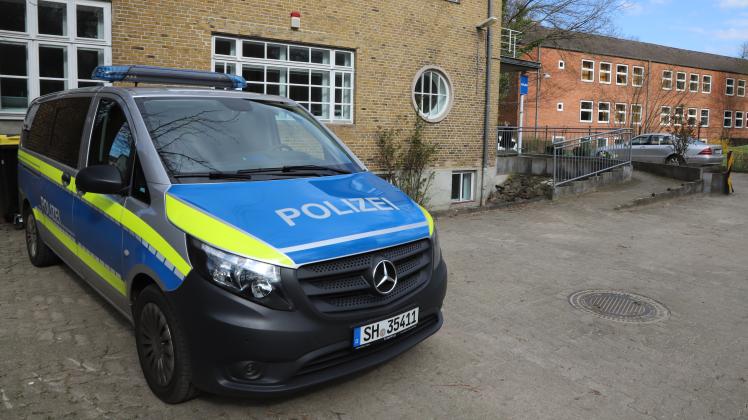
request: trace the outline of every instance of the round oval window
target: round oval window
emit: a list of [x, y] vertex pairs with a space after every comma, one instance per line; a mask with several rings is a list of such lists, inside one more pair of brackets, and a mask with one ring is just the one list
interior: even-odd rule
[[419, 114], [423, 119], [429, 122], [436, 122], [440, 121], [446, 117], [450, 110], [452, 102], [452, 87], [449, 79], [442, 70], [434, 67], [427, 67], [419, 71], [414, 81], [413, 88], [413, 103]]

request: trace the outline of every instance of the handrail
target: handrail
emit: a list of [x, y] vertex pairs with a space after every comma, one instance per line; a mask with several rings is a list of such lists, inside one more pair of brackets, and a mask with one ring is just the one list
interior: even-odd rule
[[502, 56], [509, 56], [516, 59], [517, 53], [517, 42], [522, 32], [515, 30], [501, 27], [501, 39], [500, 48]]

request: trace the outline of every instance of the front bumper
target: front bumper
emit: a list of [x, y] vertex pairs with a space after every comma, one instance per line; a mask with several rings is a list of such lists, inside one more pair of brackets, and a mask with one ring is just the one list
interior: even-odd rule
[[[273, 310], [246, 300], [211, 284], [193, 270], [180, 287], [167, 295], [178, 315], [182, 328], [186, 332], [191, 361], [193, 383], [198, 389], [217, 394], [240, 396], [280, 396], [292, 393], [378, 365], [402, 353], [439, 330], [443, 322], [441, 308], [446, 293], [447, 269], [443, 259], [423, 288], [389, 305], [348, 316], [322, 314], [310, 305], [300, 289], [287, 286], [285, 292], [296, 307], [291, 311]], [[390, 339], [359, 349], [352, 349], [353, 327], [401, 313], [415, 306], [419, 307], [419, 324]], [[261, 372], [261, 378], [250, 380], [245, 375], [248, 362], [253, 362], [253, 370]]]

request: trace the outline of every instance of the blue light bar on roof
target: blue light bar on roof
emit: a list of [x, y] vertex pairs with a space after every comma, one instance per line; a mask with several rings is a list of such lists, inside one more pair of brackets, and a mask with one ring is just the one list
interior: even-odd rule
[[95, 68], [92, 74], [93, 79], [111, 82], [119, 81], [137, 83], [149, 83], [204, 86], [233, 89], [240, 89], [246, 87], [246, 81], [242, 76], [213, 72], [135, 65], [127, 66], [99, 66]]

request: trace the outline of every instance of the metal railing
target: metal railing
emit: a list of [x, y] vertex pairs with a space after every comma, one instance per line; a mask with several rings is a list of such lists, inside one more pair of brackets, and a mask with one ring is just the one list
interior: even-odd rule
[[577, 138], [594, 136], [597, 132], [590, 127], [525, 127], [521, 128], [509, 126], [497, 127], [497, 150], [499, 155], [529, 154], [530, 155], [552, 155], [554, 144], [560, 142]]
[[519, 36], [523, 33], [518, 31], [507, 28], [501, 28], [501, 40], [500, 44], [501, 50], [501, 55], [516, 58], [517, 54], [517, 43]]
[[631, 163], [631, 149], [632, 129], [619, 129], [610, 131], [594, 133], [590, 135], [568, 140], [560, 141], [553, 143], [553, 184], [555, 188], [571, 182], [592, 176]]

